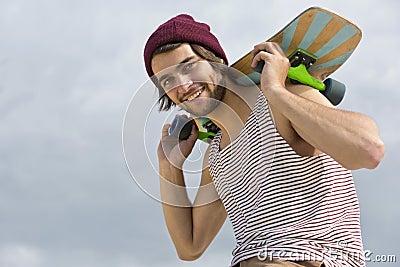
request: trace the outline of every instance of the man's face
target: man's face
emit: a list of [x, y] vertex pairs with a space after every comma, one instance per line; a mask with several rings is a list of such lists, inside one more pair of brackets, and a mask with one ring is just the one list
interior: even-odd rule
[[226, 89], [220, 85], [222, 80], [222, 75], [213, 68], [210, 63], [197, 55], [192, 49], [189, 44], [184, 44], [171, 51], [154, 56], [152, 60], [152, 68], [161, 86], [172, 101], [183, 109], [192, 114], [198, 116], [205, 116], [215, 109], [223, 99]]

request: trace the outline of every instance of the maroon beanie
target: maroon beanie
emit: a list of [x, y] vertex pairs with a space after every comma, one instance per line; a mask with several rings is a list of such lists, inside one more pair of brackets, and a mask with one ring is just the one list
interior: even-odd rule
[[154, 74], [151, 67], [151, 61], [153, 53], [160, 46], [171, 43], [193, 43], [201, 45], [210, 50], [223, 59], [228, 64], [227, 58], [222, 48], [217, 39], [210, 31], [209, 25], [195, 21], [190, 15], [182, 14], [174, 17], [158, 27], [154, 33], [150, 36], [146, 44], [144, 52], [144, 58], [146, 70], [150, 78]]

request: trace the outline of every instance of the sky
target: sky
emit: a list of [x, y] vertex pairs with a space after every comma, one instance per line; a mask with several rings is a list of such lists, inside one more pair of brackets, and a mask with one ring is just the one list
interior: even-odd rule
[[[372, 262], [377, 255], [395, 255], [400, 262], [399, 232], [397, 226], [400, 219], [398, 169], [400, 154], [400, 136], [397, 132], [400, 124], [400, 92], [397, 85], [400, 66], [396, 56], [400, 41], [398, 33], [400, 2], [396, 0], [344, 1], [329, 0], [313, 1], [280, 0], [228, 1], [176, 1], [34, 0], [0, 0], [0, 267], [62, 267], [201, 266], [228, 266], [234, 244], [231, 227], [228, 220], [203, 256], [195, 262], [184, 262], [178, 259], [165, 227], [160, 203], [153, 196], [157, 190], [154, 186], [155, 149], [163, 120], [168, 120], [170, 115], [157, 113], [154, 109], [155, 90], [150, 86], [144, 67], [142, 56], [145, 43], [149, 35], [160, 23], [180, 13], [188, 13], [200, 21], [207, 22], [224, 48], [231, 63], [246, 53], [256, 44], [269, 38], [302, 11], [311, 6], [323, 6], [355, 22], [363, 30], [363, 39], [351, 58], [333, 76], [347, 85], [347, 94], [339, 108], [361, 112], [372, 117], [377, 123], [386, 146], [386, 156], [375, 170], [358, 170], [353, 172], [361, 208], [361, 220], [365, 250], [371, 252], [367, 266], [399, 266], [395, 263]], [[134, 110], [128, 122], [124, 124], [125, 115], [128, 110]], [[124, 152], [129, 151], [131, 156], [126, 161]], [[201, 156], [202, 146], [196, 153]]]

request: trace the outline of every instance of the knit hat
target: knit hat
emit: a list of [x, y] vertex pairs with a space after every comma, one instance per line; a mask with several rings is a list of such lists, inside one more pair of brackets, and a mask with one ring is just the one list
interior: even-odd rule
[[155, 32], [151, 35], [147, 41], [144, 52], [144, 58], [146, 70], [150, 78], [154, 74], [151, 67], [151, 61], [153, 52], [160, 46], [171, 43], [183, 43], [183, 42], [199, 44], [210, 50], [223, 59], [228, 63], [227, 57], [217, 39], [210, 31], [210, 26], [204, 23], [196, 22], [190, 15], [182, 14], [174, 17], [158, 27]]

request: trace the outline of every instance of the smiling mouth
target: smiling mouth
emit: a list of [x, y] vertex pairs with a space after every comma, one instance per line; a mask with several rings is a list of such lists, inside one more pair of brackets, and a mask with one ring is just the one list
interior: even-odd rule
[[206, 87], [202, 86], [200, 88], [193, 93], [189, 95], [191, 96], [187, 97], [186, 101], [190, 101], [189, 102], [199, 97], [201, 93], [206, 89], [204, 88]]

